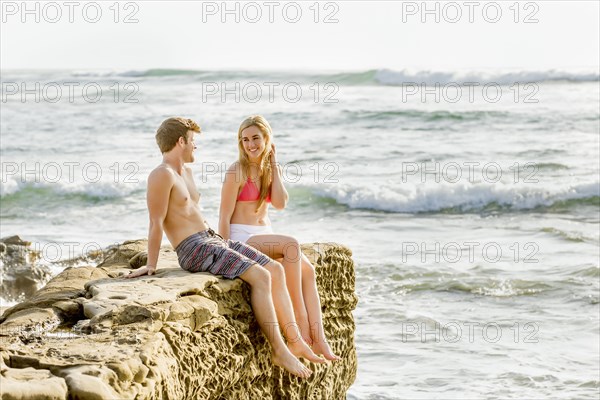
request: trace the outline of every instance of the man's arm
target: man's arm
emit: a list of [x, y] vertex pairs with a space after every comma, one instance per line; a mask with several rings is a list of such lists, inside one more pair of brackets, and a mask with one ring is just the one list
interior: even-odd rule
[[147, 204], [149, 212], [148, 256], [146, 266], [137, 269], [125, 277], [132, 278], [148, 274], [153, 275], [156, 269], [163, 233], [163, 224], [167, 214], [169, 202], [170, 193], [174, 183], [174, 180], [171, 172], [165, 168], [158, 168], [153, 171], [148, 178], [147, 199]]
[[234, 163], [228, 170], [226, 174], [221, 193], [221, 198], [219, 218], [219, 234], [226, 240], [230, 238], [230, 226], [231, 218], [235, 209], [240, 182], [238, 182], [238, 170], [239, 163]]

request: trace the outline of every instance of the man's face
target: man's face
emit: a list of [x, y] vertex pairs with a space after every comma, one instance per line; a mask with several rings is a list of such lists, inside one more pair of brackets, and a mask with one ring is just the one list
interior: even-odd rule
[[187, 133], [187, 143], [183, 144], [184, 148], [183, 149], [183, 158], [185, 163], [190, 163], [195, 161], [194, 152], [197, 148], [195, 144], [195, 132], [194, 132], [190, 130]]

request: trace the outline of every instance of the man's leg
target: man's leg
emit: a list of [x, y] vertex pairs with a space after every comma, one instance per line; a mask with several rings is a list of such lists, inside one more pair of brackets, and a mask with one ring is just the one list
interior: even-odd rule
[[281, 336], [277, 322], [277, 318], [271, 294], [272, 285], [270, 273], [258, 264], [254, 264], [243, 273], [239, 277], [250, 285], [251, 289], [251, 303], [256, 318], [263, 333], [264, 333], [272, 347], [273, 355], [273, 363], [283, 368], [294, 375], [298, 376], [302, 378], [307, 378], [312, 372], [298, 360], [286, 346]]
[[314, 353], [303, 339], [299, 328], [294, 316], [292, 305], [286, 285], [285, 273], [282, 265], [276, 261], [272, 261], [263, 267], [270, 273], [271, 279], [271, 286], [272, 296], [277, 318], [287, 340], [288, 346], [292, 353], [298, 357], [303, 357], [314, 362], [321, 363], [326, 362]]
[[292, 237], [284, 235], [268, 234], [261, 234], [259, 235], [254, 235], [249, 239], [247, 244], [251, 246], [270, 257], [279, 261], [283, 264], [285, 273], [286, 284], [292, 303], [295, 319], [298, 324], [304, 341], [311, 345], [312, 343], [307, 309], [303, 295], [300, 244]]

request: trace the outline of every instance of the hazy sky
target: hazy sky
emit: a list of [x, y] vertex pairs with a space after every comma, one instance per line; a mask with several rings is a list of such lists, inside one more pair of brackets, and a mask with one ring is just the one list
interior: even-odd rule
[[[76, 1], [73, 7], [65, 1], [28, 3], [29, 13], [25, 13], [20, 1], [2, 1], [1, 50], [0, 66], [4, 69], [85, 68], [130, 69], [165, 68], [250, 70], [267, 69], [360, 70], [374, 68], [404, 69], [409, 68], [436, 70], [502, 68], [537, 69], [586, 67], [598, 68], [599, 63], [599, 1], [522, 1], [515, 6], [515, 1], [488, 1], [426, 2], [431, 14], [424, 14], [422, 2], [386, 1], [284, 2], [280, 1], [234, 2], [164, 1], [98, 2]], [[136, 23], [123, 23], [127, 16]], [[225, 15], [224, 6], [232, 12]]]

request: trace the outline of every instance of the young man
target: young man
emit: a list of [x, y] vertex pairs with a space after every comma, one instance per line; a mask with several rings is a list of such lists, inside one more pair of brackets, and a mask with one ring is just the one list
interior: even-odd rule
[[[163, 162], [151, 172], [148, 178], [147, 201], [150, 216], [147, 265], [131, 272], [127, 278], [155, 274], [163, 232], [176, 250], [181, 267], [192, 272], [209, 272], [229, 279], [240, 278], [251, 286], [251, 302], [257, 321], [272, 347], [272, 357], [273, 363], [302, 378], [310, 377], [311, 371], [296, 358], [303, 357], [314, 362], [325, 362], [316, 356], [302, 338], [295, 319], [282, 265], [242, 242], [224, 240], [208, 227], [200, 211], [199, 203], [200, 197], [194, 182], [191, 168], [184, 164], [194, 162], [195, 133], [200, 133], [200, 127], [190, 119], [173, 117], [165, 120], [157, 130], [156, 141], [163, 155]], [[279, 326], [284, 326], [288, 345], [284, 342], [279, 330], [273, 328], [278, 320]]]

